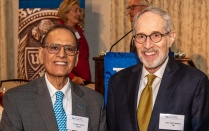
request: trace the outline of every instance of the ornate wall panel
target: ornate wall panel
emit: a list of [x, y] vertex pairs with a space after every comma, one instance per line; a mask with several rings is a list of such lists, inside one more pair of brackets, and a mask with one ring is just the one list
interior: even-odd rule
[[18, 49], [18, 78], [26, 79], [28, 80], [32, 80], [37, 78], [43, 75], [44, 71], [43, 65], [40, 64], [38, 58], [38, 51], [41, 44], [42, 39], [47, 30], [55, 24], [57, 24], [58, 19], [57, 14], [57, 10], [36, 8], [27, 8], [25, 9], [20, 9], [19, 12], [19, 37], [18, 42], [19, 40]]

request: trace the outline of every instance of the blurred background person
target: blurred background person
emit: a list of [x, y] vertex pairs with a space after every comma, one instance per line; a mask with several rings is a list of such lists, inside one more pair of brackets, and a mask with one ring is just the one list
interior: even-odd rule
[[[136, 14], [140, 12], [149, 6], [150, 6], [150, 4], [148, 0], [129, 0], [129, 3], [127, 9], [126, 7], [130, 20], [131, 24], [132, 23]], [[130, 52], [136, 52], [136, 48], [134, 44], [133, 39], [131, 39], [130, 46]]]
[[74, 32], [78, 40], [79, 44], [79, 54], [78, 63], [77, 65], [72, 71], [69, 75], [70, 79], [75, 83], [78, 84], [85, 85], [91, 82], [91, 78], [89, 60], [89, 47], [86, 39], [83, 33], [83, 32], [82, 28], [78, 26], [82, 13], [81, 15], [81, 10], [79, 6], [79, 4], [77, 0], [62, 0], [64, 1], [60, 4], [58, 12], [58, 16], [60, 19], [59, 23], [62, 24], [64, 24], [71, 28]]
[[78, 24], [79, 27], [83, 29], [81, 30], [84, 30], [84, 22], [85, 12], [84, 8], [80, 8], [80, 12], [81, 14], [79, 20], [80, 20]]

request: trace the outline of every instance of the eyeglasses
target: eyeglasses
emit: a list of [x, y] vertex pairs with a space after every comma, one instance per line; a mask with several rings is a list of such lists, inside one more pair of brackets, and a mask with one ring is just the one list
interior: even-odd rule
[[52, 43], [54, 44], [49, 44], [43, 47], [46, 48], [47, 48], [48, 52], [51, 54], [56, 54], [60, 52], [61, 48], [61, 47], [65, 47], [64, 48], [65, 53], [69, 56], [73, 56], [77, 54], [77, 48], [73, 46], [69, 45], [64, 45], [58, 44]]
[[155, 42], [156, 43], [161, 41], [162, 37], [163, 37], [169, 34], [171, 32], [164, 33], [166, 34], [161, 34], [160, 32], [156, 32], [154, 33], [153, 33], [149, 35], [142, 34], [140, 33], [133, 36], [134, 40], [138, 43], [141, 44], [145, 42], [148, 36], [153, 42]]
[[129, 6], [125, 9], [129, 10], [133, 10], [138, 6], [146, 6], [144, 5], [133, 5]]

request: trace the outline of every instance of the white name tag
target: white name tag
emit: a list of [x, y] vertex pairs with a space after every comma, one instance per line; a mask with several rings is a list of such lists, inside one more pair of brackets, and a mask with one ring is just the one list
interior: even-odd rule
[[161, 112], [160, 116], [159, 125], [159, 129], [175, 130], [184, 130], [184, 120], [185, 116], [184, 115], [168, 114], [162, 114]]
[[125, 68], [112, 68], [114, 69], [112, 70], [117, 72]]
[[67, 129], [70, 130], [83, 131], [87, 131], [88, 129], [88, 124], [89, 118], [85, 117], [83, 117], [72, 115], [67, 115]]
[[77, 39], [80, 39], [81, 37], [79, 33], [77, 32], [75, 32], [75, 35]]

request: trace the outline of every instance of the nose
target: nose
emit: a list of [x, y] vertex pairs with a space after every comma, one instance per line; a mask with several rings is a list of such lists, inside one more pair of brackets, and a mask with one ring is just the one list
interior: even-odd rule
[[143, 44], [144, 48], [149, 49], [153, 47], [154, 45], [152, 41], [148, 35], [146, 39], [146, 40]]
[[130, 16], [131, 12], [131, 9], [127, 9], [127, 12]]
[[66, 55], [64, 47], [61, 47], [60, 50], [57, 55], [62, 58], [66, 56]]
[[77, 13], [80, 17], [82, 11], [81, 9], [77, 11]]

